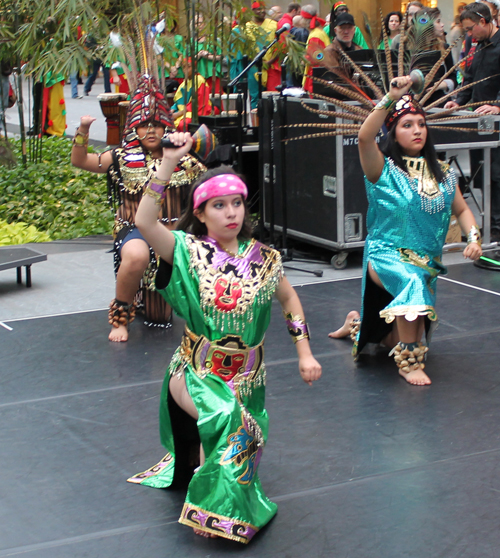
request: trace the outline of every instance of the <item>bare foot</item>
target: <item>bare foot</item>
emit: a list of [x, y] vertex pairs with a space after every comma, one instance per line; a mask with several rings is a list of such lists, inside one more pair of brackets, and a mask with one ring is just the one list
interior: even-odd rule
[[331, 338], [342, 338], [346, 337], [350, 334], [351, 324], [352, 320], [361, 318], [359, 312], [353, 310], [347, 314], [345, 321], [342, 327], [333, 332], [332, 332], [327, 335]]
[[112, 327], [108, 339], [113, 342], [126, 342], [128, 339], [128, 329], [126, 325], [120, 325], [117, 327]]
[[193, 528], [194, 533], [197, 535], [207, 538], [218, 538], [218, 536], [214, 534], [210, 533], [204, 531], [199, 529]]
[[414, 385], [430, 385], [431, 381], [422, 368], [418, 368], [417, 370], [412, 370], [409, 372], [405, 372], [399, 369], [399, 373], [409, 384]]

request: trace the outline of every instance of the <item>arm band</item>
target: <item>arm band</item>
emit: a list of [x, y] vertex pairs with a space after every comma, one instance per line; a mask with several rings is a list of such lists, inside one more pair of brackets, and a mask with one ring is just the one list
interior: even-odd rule
[[306, 322], [299, 316], [295, 316], [290, 312], [283, 312], [287, 326], [289, 332], [295, 344], [302, 339], [310, 339], [308, 326]]
[[156, 205], [161, 205], [162, 202], [166, 195], [165, 191], [168, 181], [164, 180], [160, 180], [154, 176], [149, 182], [144, 193], [154, 198]]
[[374, 108], [376, 110], [386, 110], [391, 111], [394, 106], [394, 105], [398, 102], [390, 98], [388, 94], [386, 94], [377, 104]]
[[475, 243], [481, 246], [482, 242], [481, 233], [479, 227], [475, 224], [473, 225], [472, 225], [467, 237], [467, 245], [472, 244], [470, 243]]

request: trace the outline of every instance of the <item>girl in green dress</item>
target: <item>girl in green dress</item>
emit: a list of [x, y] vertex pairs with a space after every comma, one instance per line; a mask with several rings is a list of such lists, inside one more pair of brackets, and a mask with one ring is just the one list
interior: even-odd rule
[[[160, 433], [162, 442], [168, 452], [161, 462], [149, 470], [132, 477], [128, 481], [160, 488], [171, 486], [182, 464], [193, 458], [185, 448], [187, 440], [201, 443], [199, 454], [200, 464], [190, 482], [185, 503], [179, 521], [193, 528], [196, 534], [208, 537], [221, 537], [245, 543], [275, 515], [277, 506], [265, 496], [257, 472], [268, 433], [268, 416], [264, 406], [266, 377], [263, 345], [264, 335], [270, 321], [272, 294], [276, 296], [282, 307], [287, 325], [297, 348], [300, 376], [310, 385], [321, 376], [321, 367], [311, 354], [308, 332], [299, 298], [284, 275], [279, 252], [251, 239], [246, 207], [247, 187], [228, 166], [207, 172], [193, 187], [187, 211], [174, 232], [157, 225], [158, 208], [168, 182], [180, 158], [190, 150], [193, 141], [189, 133], [173, 133], [168, 138], [177, 148], [164, 149], [162, 163], [151, 180], [137, 212], [136, 223], [143, 235], [160, 257], [156, 288], [186, 322], [184, 335], [167, 371], [160, 404]], [[196, 427], [194, 437], [188, 427], [190, 419]]]

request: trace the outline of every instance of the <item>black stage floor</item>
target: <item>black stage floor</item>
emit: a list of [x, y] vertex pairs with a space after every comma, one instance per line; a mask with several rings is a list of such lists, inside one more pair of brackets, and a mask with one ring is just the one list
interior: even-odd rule
[[152, 331], [134, 322], [130, 342], [122, 345], [108, 343], [105, 312], [97, 312], [11, 322], [12, 332], [0, 327], [0, 443], [2, 480], [0, 484], [0, 557], [53, 558], [109, 558], [215, 557], [239, 554], [249, 557], [436, 558], [497, 558], [500, 553], [500, 405], [500, 323], [500, 274], [464, 265], [450, 267], [449, 281], [439, 280], [438, 307], [440, 326], [434, 337], [427, 369], [434, 383], [429, 387], [411, 387], [398, 377], [393, 361], [381, 353], [363, 357], [357, 366], [351, 361], [349, 342], [328, 340], [327, 333], [343, 321], [346, 311], [359, 306], [360, 279], [306, 286], [298, 289], [313, 330], [313, 348], [324, 369], [323, 379], [310, 389], [299, 378], [294, 350], [276, 306], [266, 345], [268, 376], [267, 405], [271, 420], [270, 438], [259, 469], [267, 494], [280, 505], [277, 517], [247, 547], [228, 541], [203, 539], [177, 523], [183, 500], [183, 491], [157, 490], [125, 483], [127, 477], [152, 465], [164, 455], [158, 439], [158, 401], [164, 370], [183, 330], [179, 319], [170, 332]]

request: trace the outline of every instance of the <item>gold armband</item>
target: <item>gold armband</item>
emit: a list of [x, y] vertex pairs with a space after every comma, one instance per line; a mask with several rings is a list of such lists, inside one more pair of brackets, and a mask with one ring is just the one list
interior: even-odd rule
[[377, 104], [374, 108], [376, 110], [386, 110], [391, 111], [394, 106], [394, 105], [398, 102], [390, 98], [388, 94], [386, 94]]
[[481, 233], [479, 227], [475, 224], [473, 225], [472, 225], [467, 237], [467, 245], [472, 244], [470, 243], [475, 243], [481, 246], [482, 242]]
[[290, 312], [283, 312], [286, 321], [287, 327], [289, 332], [292, 337], [294, 343], [304, 339], [310, 339], [309, 330], [307, 323], [299, 316], [295, 316]]
[[73, 138], [72, 142], [74, 146], [81, 147], [86, 147], [88, 146], [89, 134], [85, 134], [81, 132], [77, 129]]

